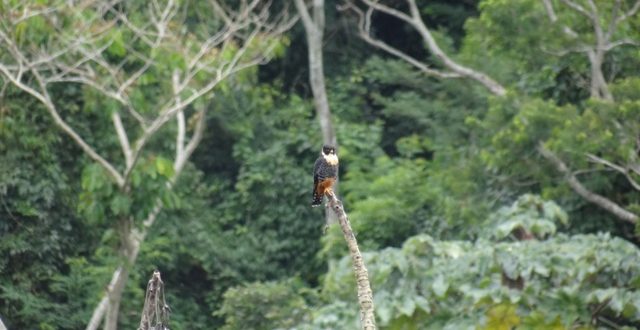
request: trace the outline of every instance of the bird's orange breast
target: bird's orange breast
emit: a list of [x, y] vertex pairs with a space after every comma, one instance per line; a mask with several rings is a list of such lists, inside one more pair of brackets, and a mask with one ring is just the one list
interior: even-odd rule
[[328, 190], [330, 190], [335, 182], [335, 178], [328, 178], [323, 180], [319, 181], [316, 189], [316, 193], [320, 195], [324, 195], [327, 191]]

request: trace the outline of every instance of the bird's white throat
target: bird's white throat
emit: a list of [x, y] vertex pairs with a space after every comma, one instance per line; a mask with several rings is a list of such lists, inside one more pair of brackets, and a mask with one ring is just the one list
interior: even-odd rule
[[328, 164], [329, 163], [331, 165], [337, 165], [338, 163], [338, 159], [337, 155], [333, 154], [325, 155], [323, 154], [324, 157]]

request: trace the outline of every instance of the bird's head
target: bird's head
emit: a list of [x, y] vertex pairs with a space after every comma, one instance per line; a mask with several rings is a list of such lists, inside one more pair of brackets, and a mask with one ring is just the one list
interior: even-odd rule
[[336, 154], [335, 147], [330, 145], [324, 145], [322, 149], [322, 153], [327, 156], [330, 155], [334, 155]]

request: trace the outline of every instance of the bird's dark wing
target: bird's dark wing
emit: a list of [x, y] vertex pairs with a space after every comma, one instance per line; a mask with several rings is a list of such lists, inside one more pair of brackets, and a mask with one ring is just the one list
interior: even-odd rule
[[321, 179], [319, 174], [322, 161], [322, 159], [318, 158], [315, 163], [314, 166], [313, 175], [314, 181], [312, 194], [313, 198], [311, 206], [317, 206], [321, 204], [322, 202], [322, 196], [317, 194], [318, 185], [320, 180]]
[[314, 177], [314, 187], [321, 178], [320, 175], [320, 168], [323, 161], [324, 160], [320, 157], [315, 161], [313, 173]]

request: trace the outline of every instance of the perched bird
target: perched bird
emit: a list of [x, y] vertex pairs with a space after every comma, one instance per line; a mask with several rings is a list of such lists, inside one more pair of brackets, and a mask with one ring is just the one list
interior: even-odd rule
[[322, 149], [320, 157], [316, 161], [314, 165], [314, 177], [313, 200], [311, 205], [314, 207], [318, 206], [322, 203], [323, 197], [327, 192], [332, 191], [332, 187], [338, 178], [338, 158], [334, 147], [329, 145], [324, 145]]

